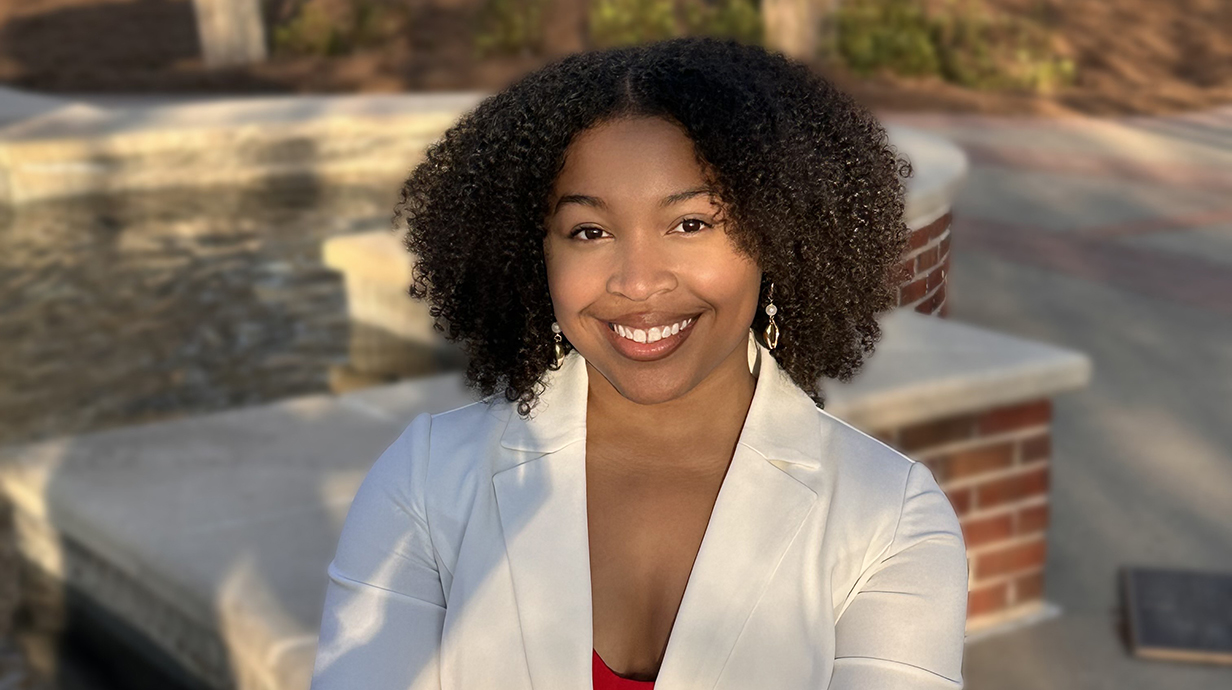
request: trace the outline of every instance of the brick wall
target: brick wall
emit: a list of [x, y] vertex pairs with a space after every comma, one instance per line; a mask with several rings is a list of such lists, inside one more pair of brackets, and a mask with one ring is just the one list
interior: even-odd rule
[[929, 467], [959, 515], [967, 548], [969, 569], [968, 630], [1014, 615], [1016, 609], [1026, 610], [1042, 603], [1047, 526], [1049, 522], [1050, 438], [1051, 402], [1046, 398], [874, 433], [880, 439]]
[[912, 232], [909, 246], [899, 267], [901, 274], [898, 302], [898, 306], [912, 306], [915, 311], [927, 314], [934, 314], [944, 317], [948, 315], [945, 287], [950, 264], [950, 233], [952, 214], [948, 213], [931, 223]]

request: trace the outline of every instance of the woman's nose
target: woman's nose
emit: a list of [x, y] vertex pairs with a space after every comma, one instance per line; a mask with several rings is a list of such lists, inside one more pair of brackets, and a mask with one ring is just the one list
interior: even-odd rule
[[676, 281], [672, 258], [664, 248], [652, 238], [641, 238], [627, 240], [618, 249], [618, 254], [608, 281], [608, 292], [619, 294], [633, 301], [643, 301], [660, 292], [669, 291], [675, 287]]

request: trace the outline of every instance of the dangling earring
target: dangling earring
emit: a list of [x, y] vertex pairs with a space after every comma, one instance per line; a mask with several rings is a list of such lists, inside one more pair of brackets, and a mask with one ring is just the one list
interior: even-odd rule
[[555, 361], [553, 367], [554, 370], [560, 368], [565, 357], [565, 352], [562, 343], [561, 329], [557, 322], [554, 321], [551, 326], [554, 336]]
[[779, 330], [773, 318], [777, 312], [777, 308], [772, 302], [773, 283], [771, 283], [768, 292], [768, 303], [763, 311], [769, 316], [769, 321], [764, 330], [764, 337], [769, 349], [773, 350], [776, 347], [779, 334]]

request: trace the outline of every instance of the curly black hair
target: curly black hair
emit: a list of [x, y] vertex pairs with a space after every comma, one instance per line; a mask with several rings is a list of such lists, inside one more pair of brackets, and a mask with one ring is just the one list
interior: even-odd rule
[[[908, 243], [903, 179], [912, 175], [911, 165], [890, 146], [885, 129], [870, 112], [807, 65], [761, 47], [710, 37], [690, 37], [570, 55], [527, 75], [467, 112], [433, 144], [402, 187], [393, 222], [408, 229], [403, 243], [415, 258], [409, 295], [428, 301], [435, 328], [468, 354], [467, 384], [489, 398], [501, 389], [526, 417], [543, 390], [543, 376], [554, 361], [553, 313], [543, 252], [549, 197], [571, 142], [579, 132], [613, 119], [634, 116], [661, 117], [684, 128], [718, 196], [733, 245], [762, 268], [761, 304], [771, 281], [781, 335], [772, 355], [795, 383], [823, 408], [822, 376], [850, 381], [882, 334], [874, 316], [896, 305], [899, 265]], [[760, 334], [768, 317], [760, 309], [751, 326]]]

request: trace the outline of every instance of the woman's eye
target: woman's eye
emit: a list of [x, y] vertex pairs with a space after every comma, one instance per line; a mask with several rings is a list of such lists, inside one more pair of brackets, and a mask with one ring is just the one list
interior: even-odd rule
[[[603, 235], [606, 231], [601, 228], [593, 226], [583, 226], [573, 230], [569, 233], [569, 237], [583, 241], [591, 241], [602, 239]], [[709, 222], [696, 218], [687, 218], [675, 227], [684, 229], [683, 234], [695, 234], [706, 228], [713, 227]]]
[[694, 234], [701, 231], [703, 229], [711, 226], [711, 224], [697, 218], [686, 218], [677, 227], [685, 227], [685, 234]]
[[585, 241], [600, 239], [603, 232], [604, 232], [602, 228], [591, 226], [582, 226], [572, 231], [569, 236], [572, 238], [578, 238], [579, 235], [585, 235], [581, 239]]

